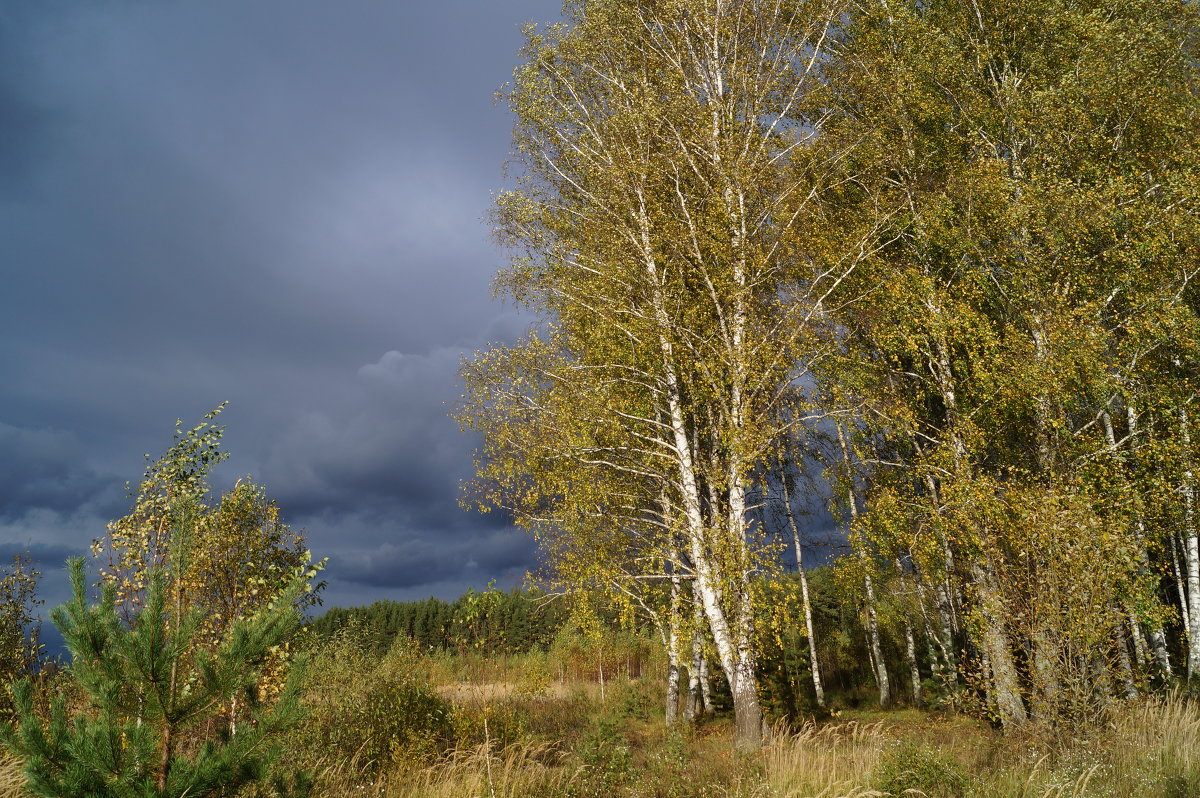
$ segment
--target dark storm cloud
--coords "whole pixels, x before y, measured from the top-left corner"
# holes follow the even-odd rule
[[[37,103],[13,83],[13,78],[0,73],[0,185],[21,185],[29,176],[30,165],[36,162],[50,126],[49,116]]]
[[[330,573],[350,582],[377,587],[411,588],[438,582],[476,582],[490,578],[520,577],[528,566],[533,555],[533,544],[527,536],[515,530],[500,531],[467,540],[442,541],[437,530],[428,530],[426,534],[397,542],[387,542],[372,550],[345,554],[331,562]]]
[[[53,116],[24,83],[28,54],[25,49],[26,35],[31,21],[29,13],[32,9],[18,5],[0,13],[0,196],[19,187],[25,188],[33,167],[46,153],[55,133]]]
[[[362,391],[351,406],[340,408],[341,414],[308,413],[296,419],[290,429],[282,431],[264,467],[264,475],[289,505],[302,512],[323,508],[346,511],[382,501],[395,501],[416,509],[428,502],[452,501],[458,482],[470,467],[469,445],[447,413],[458,392],[458,368],[463,350],[443,347],[423,356],[388,351],[377,362],[361,366],[355,378]]]
[[[329,577],[364,586],[410,588],[435,581],[463,585],[503,576],[510,584],[535,564],[532,542],[500,513],[478,514],[465,512],[457,505],[462,483],[471,475],[471,453],[477,439],[461,432],[447,413],[459,393],[458,370],[466,349],[445,347],[421,356],[391,351],[359,369],[356,376],[357,393],[330,414],[306,414],[280,435],[263,468],[263,476],[296,524],[310,529],[310,542],[317,554],[330,553]],[[504,325],[492,328],[493,339]]]
[[[111,475],[99,474],[86,463],[83,447],[72,433],[58,430],[23,429],[0,422],[0,486],[0,519],[11,521],[37,510],[79,511],[90,506],[96,509],[112,509],[121,493],[115,489]]]
[[[166,449],[176,416],[189,424],[224,399],[230,461],[215,478],[222,485],[247,472],[262,480],[292,522],[308,529],[317,556],[330,555],[331,604],[420,590],[423,574],[430,590],[448,594],[532,564],[531,547],[498,516],[468,516],[457,507],[458,484],[470,473],[471,440],[444,415],[460,391],[456,375],[460,355],[489,340],[510,339],[524,323],[491,299],[488,283],[500,259],[482,223],[508,144],[509,118],[491,104],[494,90],[510,77],[523,21],[557,16],[554,0],[422,3],[304,0],[180,3],[13,0],[0,11],[0,240],[5,241],[0,308],[0,537],[0,553],[30,543],[52,553],[83,552],[107,520],[126,511],[123,481],[140,477],[144,455]]]
[[[11,543],[0,544],[0,567],[4,567],[13,561],[14,557],[27,557],[34,567],[43,572],[49,569],[60,569],[69,558],[80,555],[79,551],[69,546],[32,542],[26,545]]]

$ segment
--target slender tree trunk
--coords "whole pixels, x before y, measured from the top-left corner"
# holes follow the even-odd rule
[[[688,691],[685,706],[685,718],[688,723],[693,723],[703,710],[701,691],[701,665],[703,658],[701,637],[699,631],[694,631],[692,642],[692,655],[691,664],[688,670],[689,678]]]
[[[913,704],[916,708],[921,706],[921,680],[916,653],[914,637],[911,622],[906,614],[904,621],[906,648],[906,656],[909,664]]]
[[[678,652],[671,646],[668,650],[668,671],[665,712],[665,725],[670,726],[674,725],[678,718],[678,712],[680,693],[680,666]],[[676,632],[672,631],[672,637],[676,636]]]
[[[677,720],[679,703],[680,683],[679,625],[681,598],[681,587],[677,564],[678,560],[677,552],[672,551],[672,560],[670,568],[671,603],[667,622],[668,626],[667,641],[668,667],[665,714],[665,725],[672,726]]]
[[[1165,632],[1160,623],[1155,622],[1151,630],[1150,637],[1152,647],[1158,667],[1164,676],[1169,679],[1173,676],[1173,672],[1169,656],[1166,640]]]
[[[866,602],[868,637],[872,661],[875,666],[875,673],[881,707],[888,707],[891,702],[890,683],[886,665],[883,659],[876,609],[876,603],[872,577],[867,573],[864,579]]]
[[[807,634],[811,673],[816,703],[822,709],[826,707],[825,693],[820,673],[820,666],[815,637],[808,580],[805,572],[802,567],[799,573]]]
[[[740,583],[736,628],[736,681],[731,684],[733,694],[737,747],[742,750],[752,750],[761,746],[763,718],[757,692],[757,648],[754,640],[753,573],[746,533],[746,500],[744,484],[731,466],[731,480],[736,478],[730,488],[729,539],[737,554]]]
[[[942,628],[940,636],[934,629],[927,610],[928,600],[923,582],[925,578],[923,571],[918,571],[916,575],[916,585],[922,609],[931,665],[935,671],[935,678],[945,675],[946,681],[957,683],[957,660],[952,651],[953,643],[952,631],[948,614],[941,611],[941,590],[935,589],[935,593],[938,594],[938,613]]]
[[[1172,565],[1178,597],[1184,637],[1187,638],[1190,628],[1190,621],[1188,609],[1189,603],[1181,568],[1179,552],[1182,548],[1182,544],[1174,533],[1168,533],[1168,539],[1172,557]]]
[[[735,723],[737,730],[736,745],[743,749],[756,748],[761,742],[761,711],[757,697],[752,630],[732,630],[722,603],[722,580],[709,553],[708,535],[700,499],[700,482],[684,416],[682,390],[675,367],[673,345],[666,333],[671,327],[660,285],[661,276],[653,254],[648,218],[644,211],[641,216],[643,245],[647,270],[653,285],[653,311],[660,327],[659,344],[662,360],[664,391],[676,462],[679,470],[679,484],[687,530],[689,554],[694,568],[693,589],[699,592],[713,640],[734,696]],[[735,604],[739,609],[738,621],[742,621],[750,596],[737,595]],[[747,574],[737,573],[737,584],[742,592]],[[739,685],[739,678],[750,683]]]
[[[940,682],[943,671],[943,664],[939,658],[939,653],[936,648],[935,635],[931,626],[928,617],[923,617],[923,629],[925,636],[927,655],[930,661],[931,675],[935,682]]]
[[[707,696],[707,665],[704,653],[704,639],[702,631],[706,620],[702,604],[698,596],[693,589],[692,598],[694,617],[694,626],[692,638],[692,659],[689,671],[688,720],[693,721],[703,712],[712,711]]]
[[[1200,538],[1194,516],[1195,492],[1191,462],[1190,420],[1186,408],[1179,408],[1179,419],[1185,466],[1181,485],[1184,502],[1184,550],[1187,579],[1188,617],[1188,681],[1200,677]]]
[[[864,551],[859,553],[864,565],[864,584],[865,588],[868,640],[878,688],[880,705],[885,708],[891,704],[890,685],[886,665],[883,659],[879,633],[875,594],[866,552]],[[848,481],[846,495],[852,524],[857,521],[859,513],[855,494],[851,460],[843,426],[839,421],[837,428],[838,440]]]
[[[977,605],[982,619],[981,643],[986,661],[991,671],[991,692],[1002,722],[1006,727],[1023,722],[1028,718],[1020,692],[1018,674],[1005,627],[1006,613],[1002,599],[992,577],[982,565],[976,564],[972,568]]]
[[[782,477],[785,514],[792,534],[802,597],[802,605],[805,621],[813,686],[818,707],[825,708],[825,696],[820,673],[808,581],[804,566],[801,539],[792,504],[792,498],[787,473]]]
[[[160,747],[160,759],[157,772],[156,785],[160,794],[164,794],[169,773],[174,744],[171,724],[167,723],[163,729]]]
[[[700,686],[703,711],[707,714],[711,714],[714,710],[714,706],[712,698],[709,671],[709,662],[707,656],[702,656],[700,662]]]
[[[905,634],[906,656],[910,671],[910,678],[913,701],[913,705],[918,708],[921,704],[921,680],[912,625],[909,613],[906,609],[903,615],[903,621]],[[907,588],[907,578],[902,561],[898,557],[895,562],[901,587]]]
[[[1131,609],[1127,607],[1125,615],[1129,623],[1130,635],[1133,645],[1136,660],[1140,667],[1144,667],[1149,658],[1146,642],[1141,629],[1136,613]]]
[[[944,536],[941,540],[945,572],[944,578],[938,579],[935,588],[936,605],[941,626],[941,634],[938,641],[949,676],[956,685],[958,681],[958,662],[954,646],[954,636],[956,632],[954,605],[951,592],[950,575],[954,572],[952,551]],[[934,513],[941,513],[941,504],[937,482],[931,474],[925,474],[925,481]],[[918,586],[920,578],[918,574]]]
[[[1158,669],[1168,680],[1173,676],[1168,652],[1165,633],[1160,622],[1155,620],[1149,625],[1150,643]],[[1145,541],[1145,520],[1139,515],[1135,521],[1134,532],[1139,563],[1139,576],[1147,581],[1154,580]],[[1140,623],[1130,607],[1131,629],[1139,663],[1146,662],[1146,646],[1142,636]],[[1126,418],[1131,447],[1138,431],[1137,414],[1134,407],[1126,403]],[[1110,447],[1116,452],[1117,443],[1111,420],[1108,413],[1104,412],[1102,416],[1106,437]]]

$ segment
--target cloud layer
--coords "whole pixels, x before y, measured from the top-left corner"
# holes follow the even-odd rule
[[[511,339],[526,323],[490,297],[489,279],[502,260],[482,223],[508,147],[509,118],[491,99],[514,67],[522,22],[557,18],[557,1],[411,3],[217,0],[190,4],[17,0],[0,15],[0,236],[5,242],[5,280],[0,309],[0,555],[28,547],[47,570],[86,547],[126,505],[124,483],[140,477],[144,456],[166,449],[176,417],[190,423],[225,399],[229,459],[216,480],[252,473],[278,499],[289,522],[307,529],[317,556],[331,556],[329,603],[456,593],[494,577],[512,581],[534,564],[533,546],[501,517],[467,515],[457,505],[458,485],[469,473],[472,442],[445,415],[460,393],[456,370],[462,356],[489,341]],[[50,601],[63,596],[60,576],[46,583]]]

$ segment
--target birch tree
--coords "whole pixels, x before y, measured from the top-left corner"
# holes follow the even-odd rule
[[[882,200],[896,210],[889,238],[855,279],[871,280],[870,301],[841,316],[845,359],[834,380],[852,383],[867,405],[862,424],[891,443],[864,501],[871,514],[892,513],[892,521],[865,525],[901,543],[920,571],[946,578],[964,597],[988,702],[1006,725],[1088,711],[1120,677],[1122,601],[1153,610],[1154,596],[1139,574],[1138,514],[1110,476],[1119,458],[1103,432],[1103,414],[1117,411],[1147,367],[1187,329],[1195,243],[1193,171],[1196,136],[1195,7],[1187,3],[1143,4],[1041,0],[1011,4],[949,0],[929,3],[857,3],[843,47],[854,57],[831,62],[829,79],[837,123],[825,129],[864,140],[858,155],[876,163],[869,200],[847,199],[846,212]],[[1087,602],[1066,586],[1088,582]]]
[[[809,159],[809,145],[819,119],[805,113],[838,10],[824,2],[598,0],[568,5],[568,22],[531,36],[508,98],[517,117],[513,144],[522,187],[499,198],[497,219],[502,240],[516,251],[513,265],[499,277],[499,287],[545,316],[554,329],[540,344],[560,355],[570,371],[546,373],[544,385],[570,379],[587,392],[603,393],[608,403],[591,421],[616,435],[590,462],[638,473],[666,493],[679,518],[680,545],[722,668],[733,690],[739,746],[756,747],[761,734],[761,713],[756,695],[753,584],[760,564],[747,505],[751,477],[780,431],[778,403],[813,355],[810,342],[824,324],[820,303],[857,263],[853,251],[815,268],[798,254],[811,244],[800,234],[833,166]]]

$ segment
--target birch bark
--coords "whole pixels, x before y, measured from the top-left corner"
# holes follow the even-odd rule
[[[790,479],[785,470],[782,479],[783,500],[785,513],[793,543],[801,589],[803,611],[805,622],[813,687],[817,705],[821,708],[825,708],[825,696],[820,671],[807,575],[805,571],[801,538],[792,503],[792,497],[789,485]]]
[[[890,684],[886,664],[883,659],[876,607],[876,600],[873,581],[870,572],[870,564],[865,551],[860,550],[859,555],[864,564],[864,585],[865,589],[868,638],[879,694],[880,705],[886,707],[890,705],[891,699]],[[852,525],[857,521],[859,514],[857,499],[855,493],[852,465],[843,425],[838,421],[837,428],[838,442],[847,476],[846,496]]]
[[[1188,682],[1200,676],[1200,536],[1195,519],[1195,488],[1193,478],[1191,446],[1190,419],[1186,407],[1180,407],[1179,415],[1180,439],[1183,445],[1184,470],[1182,476],[1181,490],[1184,506],[1184,548],[1187,583],[1188,608]]]

